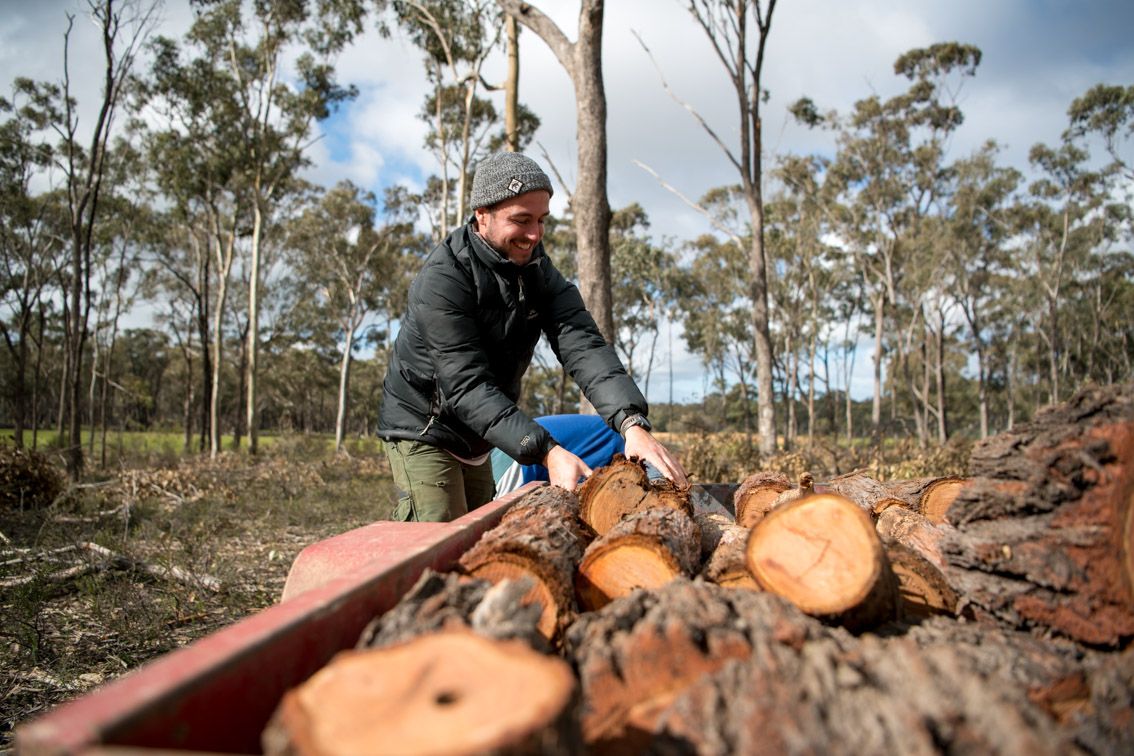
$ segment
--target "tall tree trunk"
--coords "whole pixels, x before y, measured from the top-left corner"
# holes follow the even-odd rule
[[[507,14],[505,20],[507,43],[507,75],[505,85],[505,142],[507,151],[519,152],[519,118],[518,113],[519,103],[518,98],[520,63],[518,42],[519,29],[516,17]]]
[[[884,316],[884,295],[880,292],[873,296],[875,328],[873,363],[873,394],[871,420],[872,424],[872,435],[875,445],[879,444],[881,440],[882,367],[883,349],[883,339],[885,323]]]
[[[943,313],[939,313],[939,321],[936,336],[935,382],[938,401],[937,423],[938,427],[938,441],[943,444],[947,442],[949,434],[948,424],[945,367],[945,350],[944,341],[945,319]]]
[[[601,53],[604,0],[583,0],[580,7],[577,42],[571,43],[554,22],[535,7],[520,0],[496,0],[502,10],[533,31],[544,40],[572,80],[576,98],[577,134],[577,180],[572,207],[575,219],[580,290],[585,303],[607,342],[613,344],[615,335],[612,308],[609,231],[611,216],[606,186],[607,173],[606,101],[601,66]]]
[[[262,236],[263,232],[263,211],[259,195],[261,190],[258,179],[256,188],[257,196],[253,206],[254,214],[249,295],[249,321],[248,326],[246,378],[247,382],[247,401],[246,411],[249,446],[249,453],[255,455],[258,451],[257,366],[259,331],[259,288]]]
[[[335,430],[335,448],[337,452],[342,452],[346,426],[349,381],[352,357],[352,351],[354,339],[354,328],[347,328],[346,331],[343,355],[340,367],[340,378]]]

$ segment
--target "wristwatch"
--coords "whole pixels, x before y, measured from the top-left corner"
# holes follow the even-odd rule
[[[619,430],[620,434],[624,437],[629,428],[636,426],[641,427],[648,432],[652,430],[652,426],[645,416],[639,413],[635,413],[626,417],[621,424]]]

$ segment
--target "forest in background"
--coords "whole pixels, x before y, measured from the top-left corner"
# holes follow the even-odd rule
[[[503,48],[522,56],[512,2],[425,0],[418,2],[194,2],[195,24],[181,39],[152,36],[153,3],[92,1],[89,13],[104,33],[105,59],[69,63],[106,69],[101,92],[75,92],[63,81],[14,80],[0,102],[0,241],[3,269],[2,424],[12,427],[15,445],[37,447],[44,429],[52,430],[73,471],[106,459],[107,435],[116,430],[179,429],[186,450],[219,453],[223,435],[255,452],[260,431],[335,432],[337,441],[374,432],[386,359],[412,276],[432,244],[465,217],[470,178],[479,157],[506,146],[529,150],[540,119],[519,102],[522,86],[487,87],[480,68]],[[849,113],[834,112],[800,94],[792,115],[829,136],[829,153],[760,156],[760,65],[775,3],[690,2],[692,15],[717,46],[744,63],[726,72],[737,85],[742,139],[735,145],[709,131],[741,170],[739,184],[721,186],[691,203],[708,217],[716,233],[693,239],[655,239],[646,210],[635,203],[600,216],[577,185],[565,217],[553,219],[545,241],[554,261],[588,293],[608,286],[611,339],[644,389],[667,380],[657,353],[672,321],[705,369],[707,391],[698,406],[656,406],[652,415],[664,431],[759,430],[760,401],[774,405],[774,439],[787,448],[809,434],[851,437],[911,436],[923,446],[962,434],[976,439],[1010,427],[1089,382],[1114,383],[1134,378],[1134,262],[1131,221],[1134,85],[1100,82],[1069,104],[1062,141],[1033,146],[1028,165],[1006,165],[992,133],[982,150],[952,158],[948,142],[963,120],[959,93],[979,73],[980,49],[949,41],[910,51],[894,62],[907,90],[889,99],[865,92]],[[335,59],[367,23],[405,35],[419,47],[432,89],[420,105],[437,171],[422,191],[397,185],[380,198],[355,185],[319,186],[303,179],[316,126],[356,94],[336,78]],[[528,374],[521,405],[533,415],[575,410],[579,394],[545,348]],[[854,365],[869,362],[874,376],[873,397],[856,403],[849,391]],[[602,2],[582,3],[578,44],[601,32]],[[609,268],[595,270],[586,253],[606,220]],[[128,312],[152,311],[152,328],[122,327]],[[94,124],[77,120],[78,100],[101,103]],[[754,24],[751,45],[728,33]],[[771,379],[760,389],[761,343]],[[60,29],[63,53],[76,20]]]

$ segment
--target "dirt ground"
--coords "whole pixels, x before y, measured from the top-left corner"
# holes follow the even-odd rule
[[[192,460],[169,466],[122,470],[62,491],[46,508],[24,508],[0,501],[0,717],[0,753],[10,750],[15,727],[60,703],[69,700],[148,661],[277,602],[294,557],[310,543],[387,516],[396,498],[384,457],[370,456],[339,457],[290,451],[253,460],[233,454],[214,461]]]

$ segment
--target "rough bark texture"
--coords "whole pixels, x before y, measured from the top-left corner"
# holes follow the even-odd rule
[[[582,747],[575,714],[577,686],[571,670],[561,659],[538,653],[517,641],[495,641],[464,631],[425,634],[406,643],[381,648],[343,652],[301,686],[287,692],[262,738],[266,754],[443,753],[574,754]]]
[[[993,619],[1009,627],[1058,632],[1085,643],[1106,646],[1122,646],[1134,636],[1134,420],[1134,385],[1086,389],[1065,403],[1040,413],[1033,422],[979,443],[969,460],[972,478],[957,495],[947,517],[957,528],[942,539],[942,550],[949,566],[946,577],[962,595],[965,608],[979,617]]]
[[[621,521],[605,535],[593,542],[586,550],[576,576],[576,587],[579,603],[584,610],[597,609],[614,599],[638,589],[655,589],[680,576],[691,577],[699,569],[700,537],[696,523],[684,512],[661,508],[656,508],[634,514]]]
[[[882,483],[860,471],[856,471],[833,478],[822,486],[822,491],[836,493],[854,502],[866,512],[874,515],[888,507],[894,497],[890,496],[886,488]]]
[[[747,544],[747,562],[749,571],[761,588],[786,597],[806,612],[860,630],[895,619],[897,607],[897,584],[871,519],[856,503],[836,494],[816,494],[775,509],[753,528]]]
[[[891,481],[884,484],[884,488],[889,496],[904,503],[906,507],[915,510],[934,523],[941,523],[946,520],[948,511],[959,492],[968,480],[958,477],[931,477],[901,481]]]
[[[747,658],[758,638],[798,647],[827,632],[819,623],[801,614],[783,599],[772,595],[726,590],[710,584],[679,579],[653,592],[639,591],[609,604],[599,612],[582,615],[566,634],[565,655],[578,672],[583,698],[580,714],[585,739],[594,753],[639,753],[650,739],[657,719],[682,689],[731,660]]]
[[[946,566],[939,543],[944,532],[952,528],[946,524],[936,525],[915,511],[896,506],[885,510],[878,517],[876,528],[882,540],[893,571],[898,581],[903,616],[908,619],[920,619],[933,614],[956,614],[959,597],[945,576]]]
[[[746,544],[751,531],[738,525],[730,516],[707,512],[696,515],[695,520],[701,532],[701,558],[703,566],[701,574],[706,580],[727,587],[759,588],[748,570],[746,560]]]
[[[418,581],[393,609],[374,619],[362,633],[356,647],[360,649],[386,646],[406,642],[420,636],[442,631],[466,627],[486,637],[499,640],[521,640],[536,650],[549,651],[545,636],[539,630],[541,606],[523,601],[532,585],[522,580],[509,581],[495,585],[487,581],[461,576],[455,573],[442,575],[427,568]]]
[[[469,575],[495,583],[503,580],[530,577],[533,584],[527,600],[543,606],[539,629],[549,640],[555,640],[563,628],[572,621],[577,608],[575,600],[574,577],[589,537],[578,520],[574,495],[560,488],[548,486],[537,489],[525,497],[491,530],[460,558],[459,565]]]
[[[610,464],[597,469],[584,483],[579,490],[580,511],[579,518],[600,535],[607,533],[624,518],[634,513],[660,507],[682,512],[691,517],[693,513],[688,490],[680,491],[667,481],[655,485],[650,482],[642,464],[628,460],[617,453]]]
[[[1072,752],[1071,739],[1027,693],[1054,685],[1075,667],[1022,639],[1039,656],[1032,665],[1021,665],[1015,637],[1004,635],[990,642],[982,633],[958,640],[948,631],[964,625],[951,621],[939,631],[926,631],[920,643],[917,628],[906,637],[886,638],[870,635],[855,638],[837,630],[814,631],[805,644],[789,645],[765,635],[745,660],[732,661],[687,688],[657,722],[652,752],[714,754],[760,753],[881,754],[992,753],[1011,754],[1051,754]]]
[[[750,528],[764,518],[779,495],[792,487],[789,478],[784,473],[760,471],[748,476],[740,485],[734,495],[734,507],[737,523],[743,527]]]

